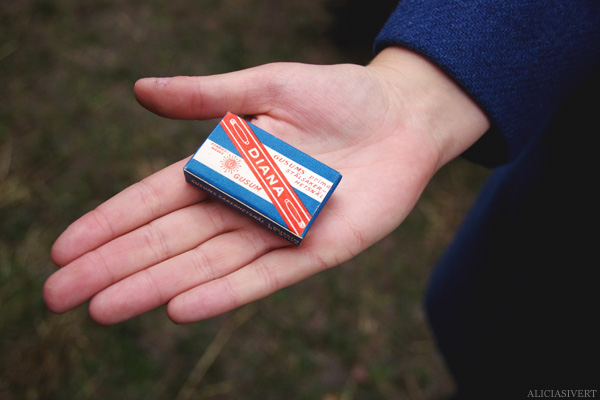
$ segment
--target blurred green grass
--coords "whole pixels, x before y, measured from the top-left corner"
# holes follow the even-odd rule
[[[443,399],[453,387],[435,348],[422,313],[421,301],[428,274],[472,200],[487,171],[457,159],[438,173],[412,214],[398,230],[355,259],[250,306],[210,320],[182,326],[171,324],[162,308],[116,326],[102,327],[89,320],[85,306],[60,316],[47,312],[41,297],[42,282],[55,270],[48,253],[52,242],[70,222],[135,181],[193,152],[215,123],[161,119],[142,109],[131,95],[134,80],[147,76],[196,75],[219,73],[275,61],[297,61],[313,63],[364,62],[369,59],[373,29],[384,21],[383,12],[367,18],[355,1],[313,0],[301,2],[259,1],[111,1],[27,0],[0,4],[0,298],[0,399],[375,399]],[[360,29],[349,20],[363,18]]]

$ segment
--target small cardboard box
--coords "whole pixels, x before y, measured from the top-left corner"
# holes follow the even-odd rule
[[[228,113],[219,123],[185,166],[184,171],[186,181],[205,191],[231,207],[245,214],[286,239],[295,245],[299,246],[313,222],[342,178],[340,173],[232,113]]]

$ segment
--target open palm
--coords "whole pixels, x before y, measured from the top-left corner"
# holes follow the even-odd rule
[[[478,108],[443,74],[418,56],[401,49],[389,49],[367,67],[352,65],[320,66],[280,63],[217,76],[146,79],[136,83],[135,93],[140,103],[152,111],[170,118],[198,119],[219,118],[229,111],[246,116],[255,124],[341,172],[342,182],[317,219],[300,247],[295,247],[251,220],[210,198],[184,181],[182,170],[185,159],[131,186],[72,224],[54,244],[52,258],[62,268],[49,278],[43,291],[48,307],[57,312],[64,312],[91,298],[90,315],[100,323],[115,323],[168,303],[168,314],[176,322],[189,322],[213,316],[260,298],[351,258],[396,228],[411,210],[431,177],[439,167],[473,143],[487,129],[487,120]]]

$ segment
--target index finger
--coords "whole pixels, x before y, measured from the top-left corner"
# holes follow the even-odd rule
[[[52,247],[51,255],[54,262],[60,266],[65,265],[88,252],[159,217],[204,199],[207,195],[184,182],[182,169],[187,159],[184,159],[132,185],[75,221],[61,234]]]

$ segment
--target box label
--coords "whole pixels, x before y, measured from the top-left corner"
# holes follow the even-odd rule
[[[315,218],[341,179],[341,175],[337,172],[232,113],[228,113],[221,121],[186,165],[184,169],[188,181],[235,208],[252,217],[270,229],[298,245]]]

